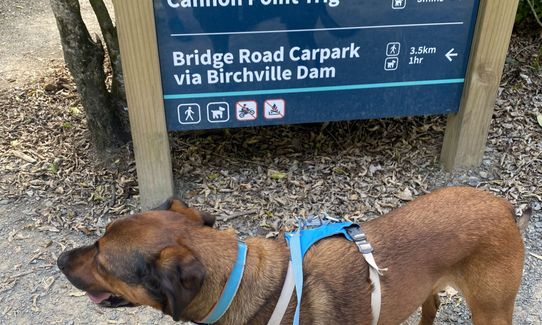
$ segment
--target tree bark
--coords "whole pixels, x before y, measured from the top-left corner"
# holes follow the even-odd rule
[[[116,27],[114,25],[108,10],[103,0],[90,0],[90,3],[98,20],[102,34],[104,38],[111,63],[112,72],[113,74],[112,87],[111,91],[113,98],[121,102],[122,105],[126,106],[126,99],[120,52]]]
[[[61,39],[65,61],[76,83],[86,115],[92,142],[99,153],[107,153],[115,150],[127,142],[129,138],[128,133],[122,124],[119,115],[115,113],[115,103],[107,89],[105,81],[104,62],[104,49],[99,38],[95,42],[91,37],[82,19],[78,0],[49,0],[56,19]]]

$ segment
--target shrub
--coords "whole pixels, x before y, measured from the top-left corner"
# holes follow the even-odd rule
[[[536,21],[542,28],[542,0],[520,0],[519,6],[516,18],[516,22],[519,23],[526,21],[532,20]]]

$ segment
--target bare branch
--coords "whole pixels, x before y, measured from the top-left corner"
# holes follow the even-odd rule
[[[100,26],[101,31],[105,41],[110,59],[113,72],[113,81],[112,90],[113,96],[122,101],[125,102],[125,94],[122,69],[121,62],[117,31],[112,21],[111,16],[103,0],[90,0],[90,3],[97,18]]]
[[[533,2],[532,4],[532,0],[526,0],[530,7],[537,23],[542,27],[542,21],[541,21],[535,8]]]

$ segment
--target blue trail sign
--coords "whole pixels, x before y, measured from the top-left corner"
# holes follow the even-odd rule
[[[451,113],[459,109],[479,4],[479,0],[154,0],[154,7],[167,123],[169,131],[301,123]]]

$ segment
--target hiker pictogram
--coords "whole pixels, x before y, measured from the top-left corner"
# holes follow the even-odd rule
[[[177,109],[178,113],[178,119],[179,123],[184,124],[197,124],[201,122],[201,112],[200,107],[198,104],[192,103],[190,104],[182,104],[178,105]]]
[[[391,42],[387,44],[386,55],[389,56],[397,56],[400,54],[401,44],[398,42]]]

